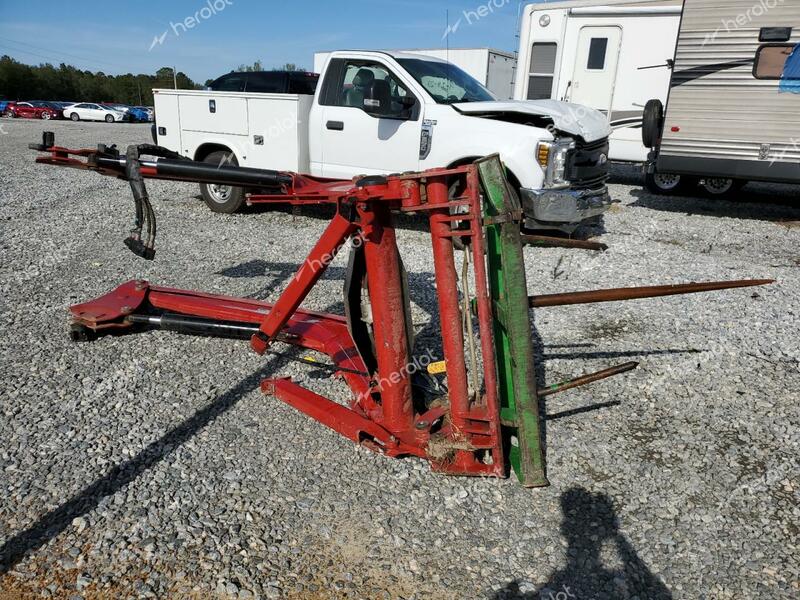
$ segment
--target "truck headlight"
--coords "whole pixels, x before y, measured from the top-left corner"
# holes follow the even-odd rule
[[[537,161],[545,172],[545,187],[562,187],[568,185],[569,182],[565,179],[565,173],[567,157],[569,151],[575,148],[575,141],[567,138],[565,139],[558,139],[551,142],[540,142],[537,148]]]

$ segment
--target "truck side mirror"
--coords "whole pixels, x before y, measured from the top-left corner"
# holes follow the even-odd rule
[[[412,96],[405,96],[398,98],[392,96],[389,84],[386,80],[380,80],[376,79],[368,88],[363,100],[363,110],[372,116],[378,118],[411,119],[410,109],[416,104],[416,99]],[[396,107],[399,102],[400,110]]]
[[[369,114],[376,116],[380,116],[385,113],[385,109],[381,105],[381,101],[373,98],[365,97],[363,100],[363,110]]]

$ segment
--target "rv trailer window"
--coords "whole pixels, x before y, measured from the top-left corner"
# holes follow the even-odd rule
[[[587,64],[587,70],[604,70],[608,42],[608,38],[591,38]]]
[[[757,51],[753,73],[756,79],[764,79],[777,80],[782,78],[787,59],[791,54],[795,45],[787,44],[771,44],[769,45],[762,45]]]
[[[541,43],[537,42],[532,45],[529,72],[529,78],[527,99],[531,100],[540,99],[551,99],[552,91],[557,52],[557,43]]]

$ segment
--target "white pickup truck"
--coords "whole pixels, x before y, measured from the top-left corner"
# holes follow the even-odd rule
[[[498,101],[481,84],[452,64],[432,57],[396,52],[362,51],[336,51],[329,55],[314,95],[240,92],[155,89],[156,143],[195,160],[298,172],[324,177],[348,179],[360,175],[374,175],[462,165],[489,154],[499,153],[512,184],[519,190],[527,227],[571,230],[585,220],[602,214],[611,202],[606,186],[609,126],[606,116],[590,108],[550,100],[528,101]],[[211,185],[202,187],[203,197],[213,211],[230,213],[239,209],[246,200],[243,189]]]

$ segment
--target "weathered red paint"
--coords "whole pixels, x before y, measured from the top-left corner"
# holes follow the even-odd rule
[[[467,373],[464,352],[464,342],[461,313],[458,294],[458,280],[455,267],[453,244],[450,235],[452,231],[449,210],[443,207],[432,210],[429,217],[437,290],[440,324],[448,378],[448,387],[450,407],[450,417],[454,437],[467,439],[469,403]],[[428,201],[434,206],[447,204],[448,194],[447,179],[439,177],[430,179],[427,188]],[[466,468],[473,461],[471,452],[457,450],[454,462],[460,467]]]
[[[409,367],[412,363],[404,313],[403,285],[400,261],[389,205],[370,202],[363,214],[361,239],[364,247],[373,325],[373,333],[378,364],[378,370],[375,391],[380,394],[383,410],[383,420],[386,428],[404,440],[415,434]]]
[[[251,300],[153,286],[141,281],[129,282],[97,300],[72,307],[75,322],[94,330],[131,327],[125,320],[126,315],[168,313],[259,325],[260,333],[250,340],[255,352],[266,352],[272,342],[287,343],[328,354],[353,392],[349,406],[340,405],[287,379],[265,379],[262,389],[354,441],[390,456],[413,455],[430,459],[434,470],[456,474],[504,476],[505,468],[500,428],[490,309],[483,253],[478,177],[474,166],[434,170],[419,174],[393,176],[363,185],[293,174],[280,195],[251,195],[248,202],[336,203],[336,215],[274,304]],[[392,215],[392,210],[428,212],[448,385],[448,403],[415,408],[411,391],[412,362],[405,318],[402,275]],[[298,308],[348,238],[356,236],[364,249],[378,371],[365,377],[367,368],[352,341],[344,317],[307,311]],[[456,233],[471,243],[476,275],[473,290],[476,295],[485,392],[469,397],[459,294],[452,242],[454,220],[470,222],[470,229]],[[89,164],[93,152],[52,149],[51,156],[39,162],[94,170],[107,175],[119,175],[121,169],[111,162]],[[465,179],[464,193],[458,198],[448,199],[448,182],[454,178]],[[162,178],[156,162],[141,167],[145,178]],[[467,212],[454,217],[449,213],[456,205]],[[72,154],[89,158],[89,162],[68,157]]]

